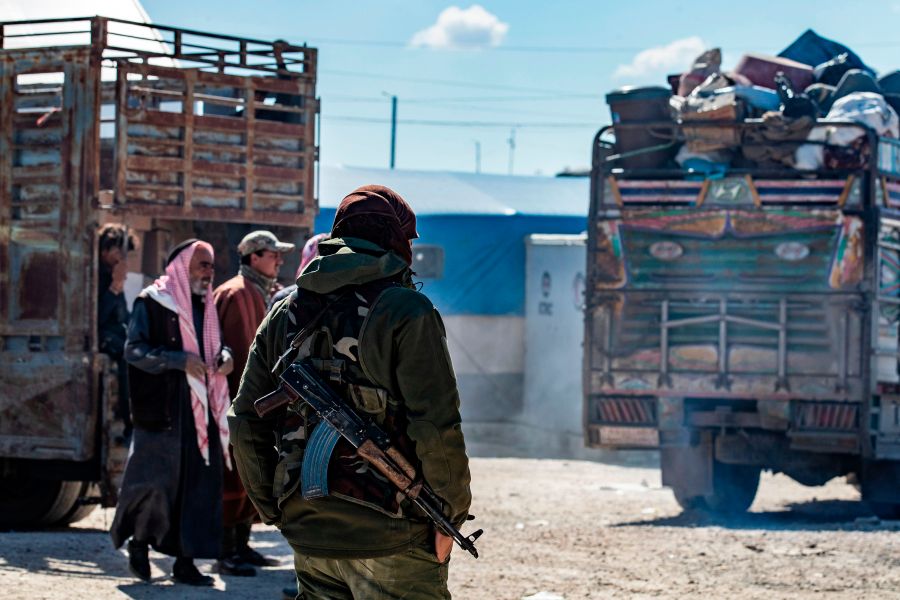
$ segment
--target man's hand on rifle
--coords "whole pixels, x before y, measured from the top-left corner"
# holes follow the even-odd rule
[[[443,563],[447,561],[452,551],[454,542],[452,538],[443,534],[439,531],[435,531],[435,551],[437,558],[440,563]]]

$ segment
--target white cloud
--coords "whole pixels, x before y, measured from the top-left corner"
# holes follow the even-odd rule
[[[455,6],[450,6],[441,12],[435,24],[414,34],[409,43],[413,46],[449,49],[469,49],[499,46],[505,37],[509,27],[508,23],[501,22],[497,16],[489,12],[479,5],[475,4],[466,9]]]
[[[638,53],[630,63],[619,65],[613,75],[618,78],[633,78],[684,71],[688,69],[695,58],[707,49],[706,43],[698,36],[690,37],[676,40],[666,45],[648,48]]]

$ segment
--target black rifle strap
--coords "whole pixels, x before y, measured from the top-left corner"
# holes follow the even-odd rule
[[[344,297],[347,292],[343,292],[326,304],[319,312],[315,314],[299,332],[290,340],[285,351],[276,362],[271,372],[277,375],[280,366],[287,360],[291,353],[297,351],[306,339],[311,335],[321,319],[331,307]],[[291,306],[296,302],[299,296],[299,289],[294,292],[294,297],[291,302]]]

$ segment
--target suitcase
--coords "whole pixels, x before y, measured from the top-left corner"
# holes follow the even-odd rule
[[[735,69],[736,72],[748,78],[753,84],[772,89],[776,89],[774,79],[777,72],[783,72],[790,80],[795,91],[802,91],[815,81],[813,67],[785,58],[759,54],[745,54],[740,61]]]
[[[739,146],[741,141],[741,128],[728,126],[727,122],[741,122],[744,117],[744,105],[733,93],[716,95],[704,98],[689,98],[682,107],[680,115],[687,148],[693,152],[702,153],[733,148]],[[690,123],[713,121],[725,122],[719,125],[704,127],[691,127]]]

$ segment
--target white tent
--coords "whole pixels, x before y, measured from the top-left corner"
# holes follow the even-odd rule
[[[77,46],[90,44],[90,17],[100,16],[148,25],[152,22],[139,0],[85,0],[75,3],[65,0],[0,0],[0,21],[7,23],[4,27],[2,49],[7,50],[51,46]],[[117,46],[163,54],[169,53],[159,31],[150,27],[112,21],[108,27],[108,45]],[[65,23],[46,23],[8,24],[15,21],[37,21],[47,19],[76,19]],[[103,80],[114,79],[116,74],[110,69],[104,69]],[[173,65],[172,59],[161,59],[155,63]]]
[[[87,17],[96,15],[146,23],[150,22],[149,16],[138,0],[84,0],[74,3],[69,0],[29,0],[25,3],[21,0],[0,0],[0,13],[3,21],[31,20],[61,18]]]

